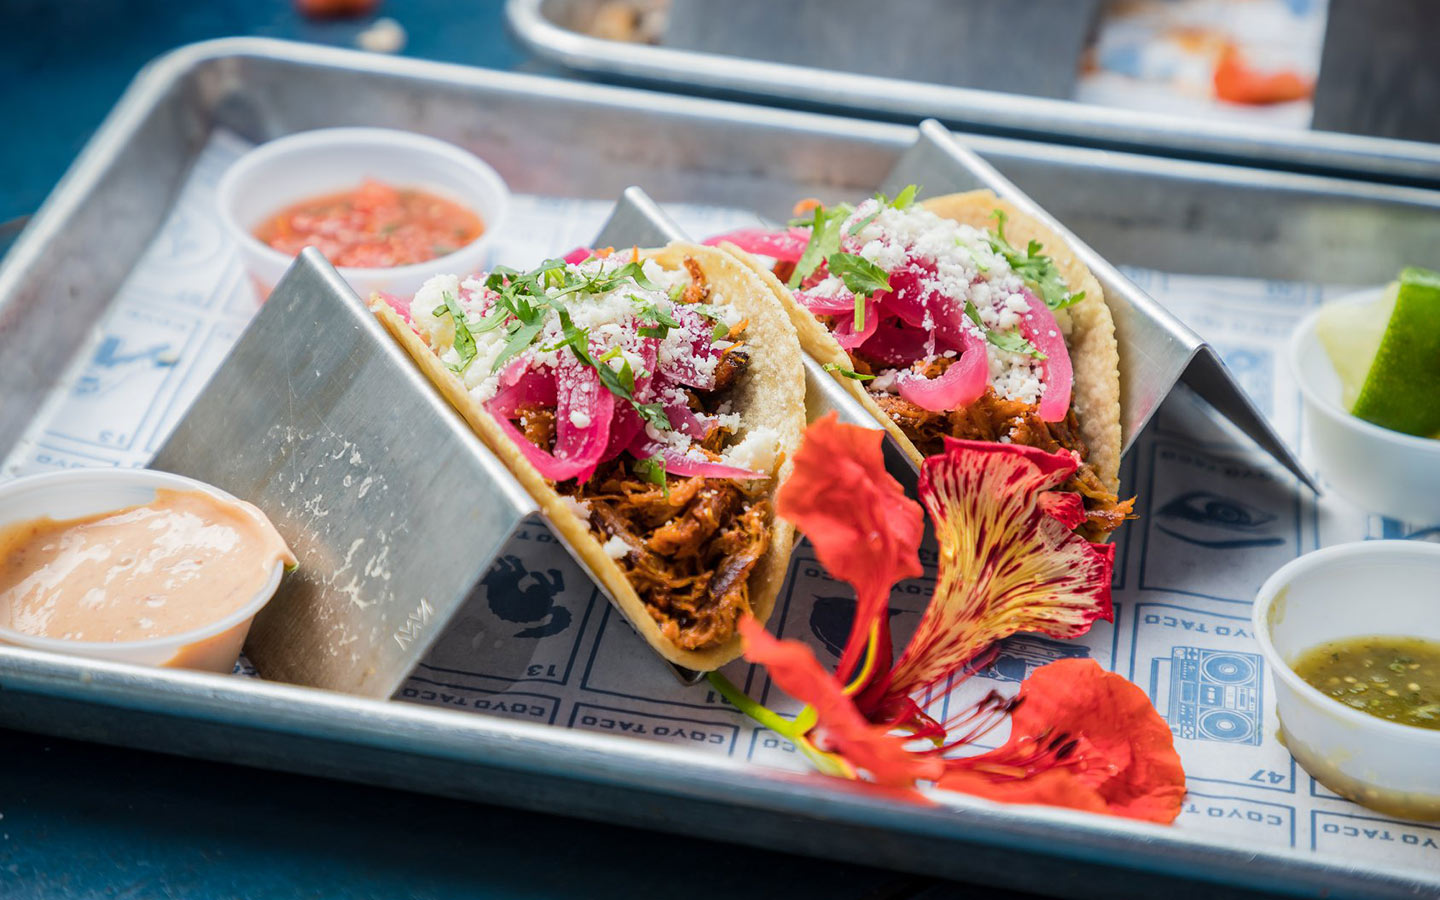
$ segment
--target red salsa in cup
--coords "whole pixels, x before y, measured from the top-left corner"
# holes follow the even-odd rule
[[[484,224],[478,215],[453,202],[421,190],[395,187],[369,178],[357,188],[304,200],[269,216],[255,231],[256,237],[274,249],[293,256],[309,245],[318,248],[336,267],[385,268],[419,263],[446,255],[475,240],[484,232]]]

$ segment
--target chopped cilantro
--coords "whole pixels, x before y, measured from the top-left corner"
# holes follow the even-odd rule
[[[472,334],[483,334],[493,330],[503,324],[508,314],[497,305],[484,315],[478,324],[466,326]]]
[[[603,387],[631,404],[642,418],[659,429],[672,429],[662,405],[655,403],[639,403],[634,397],[636,374],[628,359],[624,359],[619,348],[612,349],[597,361],[589,352],[589,330],[575,325],[567,309],[553,302],[568,294],[601,294],[620,288],[631,279],[644,290],[660,290],[645,276],[640,261],[632,262],[609,271],[579,273],[560,259],[550,259],[527,273],[498,265],[486,278],[485,285],[497,295],[494,306],[477,328],[457,329],[456,348],[462,357],[461,372],[475,354],[473,335],[505,325],[507,340],[492,366],[492,373],[530,346],[544,329],[550,310],[559,316],[562,333],[557,342],[542,349],[551,351],[568,348],[578,361],[595,370]],[[647,337],[665,337],[669,329],[680,324],[669,312],[632,294],[629,298],[640,306],[639,318],[649,323],[639,331]],[[463,313],[457,305],[448,311],[460,321]],[[623,360],[618,368],[608,363],[617,357]]]
[[[966,299],[964,310],[966,315],[984,334],[987,341],[998,348],[1007,352],[1022,353],[1043,360],[1048,357],[1036,348],[1031,342],[1018,332],[1001,332],[990,329],[983,324],[978,311],[973,302]]]
[[[799,287],[802,282],[820,266],[821,262],[839,250],[843,223],[853,210],[846,203],[829,208],[818,206],[813,210],[810,239],[787,285],[792,289]]]
[[[639,328],[639,334],[644,337],[664,339],[668,335],[670,328],[679,327],[680,323],[669,314],[652,303],[644,300],[632,293],[629,298],[640,307],[638,315],[641,320],[652,324]]]
[[[681,323],[667,312],[652,303],[643,300],[632,293],[629,298],[640,306],[640,317],[651,322],[668,327],[679,327]]]
[[[890,286],[887,273],[873,262],[855,254],[837,252],[830,255],[827,261],[831,273],[841,278],[844,283],[855,295],[854,327],[856,331],[864,330],[865,316],[864,300],[869,296],[880,291],[890,291]]]
[[[661,430],[674,430],[661,404],[657,402],[645,403],[639,403],[631,399],[632,406],[643,420]]]
[[[881,291],[887,291],[891,289],[886,272],[873,262],[859,255],[840,252],[835,252],[828,257],[827,263],[832,274],[837,275],[854,294],[868,296]]]
[[[715,324],[712,330],[711,337],[712,343],[725,339],[729,334],[731,330],[730,326],[722,321]]]
[[[973,302],[967,298],[965,301],[964,310],[967,317],[978,327],[984,329],[985,327],[981,319],[978,311]]]
[[[1047,356],[1036,348],[1031,342],[1018,332],[1005,332],[986,329],[986,340],[1001,350],[1008,352],[1025,354],[1043,361]]]
[[[907,209],[912,205],[918,190],[917,185],[912,184],[906,186],[897,196],[893,202],[883,193],[878,193],[874,195],[877,205],[876,209],[859,220],[846,233],[851,236],[857,235],[864,227],[868,225],[887,207],[899,210]]]
[[[1043,244],[1031,239],[1023,253],[1008,242],[1003,233],[1007,217],[1003,210],[995,209],[992,216],[998,222],[990,239],[992,250],[1005,259],[1015,273],[1039,294],[1050,310],[1062,309],[1084,300],[1085,292],[1069,293],[1058,268],[1050,257],[1043,254]]]
[[[625,396],[633,393],[634,387],[634,374],[628,359],[624,357],[623,349],[617,346],[608,351],[595,361],[606,365],[596,365],[602,382],[606,382],[607,371],[614,376],[617,384],[622,388],[624,393],[612,390],[612,392]],[[621,359],[621,365],[618,370],[608,364],[612,359]]]
[[[863,228],[871,223],[880,213],[884,209],[883,205],[876,208],[876,209],[856,222],[848,231],[849,236],[853,236],[859,233]]]
[[[663,458],[658,455],[652,457],[636,460],[633,468],[635,473],[644,480],[661,487],[666,500],[669,499],[666,464]]]
[[[527,348],[544,327],[544,318],[538,318],[527,323],[517,321],[513,323],[514,327],[508,332],[509,336],[504,346],[492,365],[491,372],[498,372],[506,362]]]
[[[835,363],[827,363],[822,366],[825,371],[836,373],[848,378],[861,381],[872,380],[877,376],[859,373],[841,366]]]
[[[436,308],[431,314],[438,317],[442,311],[450,315],[454,324],[455,337],[453,346],[460,358],[459,363],[449,367],[457,374],[462,374],[473,361],[478,351],[471,331],[466,322],[466,314],[459,305],[457,297],[453,294],[447,292],[442,295],[443,305]]]

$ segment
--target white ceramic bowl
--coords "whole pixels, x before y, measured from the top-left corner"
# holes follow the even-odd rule
[[[1319,473],[1340,495],[1366,510],[1406,521],[1425,524],[1440,523],[1440,440],[1417,437],[1383,428],[1353,416],[1342,405],[1340,380],[1314,330],[1319,311],[1304,318],[1290,339],[1287,354],[1291,370],[1300,387],[1311,436],[1311,444]],[[1340,304],[1361,304],[1375,301],[1384,290],[1379,288],[1333,302]]]
[[[449,254],[422,263],[386,268],[338,268],[341,275],[363,299],[377,291],[410,296],[429,278],[438,274],[468,275],[485,269],[493,238],[504,226],[511,195],[495,170],[469,152],[438,139],[402,131],[374,128],[335,128],[303,132],[267,142],[246,154],[227,170],[217,188],[217,202],[226,231],[239,248],[243,264],[264,298],[294,259],[257,239],[252,232],[269,216],[306,199],[355,188],[369,177],[400,187],[420,189],[447,198],[478,214],[485,228],[479,238]]]
[[[145,469],[77,469],[22,478],[0,484],[0,526],[44,516],[56,519],[76,518],[154,501],[156,488],[201,491],[231,503],[237,498],[208,484],[178,475]],[[283,573],[283,563],[277,563],[269,581],[249,602],[229,615],[202,628],[170,636],[134,641],[98,642],[65,640],[32,635],[0,627],[0,643],[137,664],[197,669],[226,673],[232,672],[254,617],[276,593]]]
[[[1307,554],[1282,567],[1262,585],[1253,608],[1254,630],[1273,675],[1281,736],[1300,765],[1330,789],[1365,805],[1408,818],[1440,819],[1440,731],[1390,722],[1346,706],[1303,681],[1290,666],[1306,651],[1327,641],[1366,636],[1404,636],[1440,641],[1440,545],[1421,541],[1370,541],[1335,546]]]

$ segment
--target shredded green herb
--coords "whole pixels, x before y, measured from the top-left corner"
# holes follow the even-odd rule
[[[1003,210],[995,209],[992,215],[997,224],[989,240],[993,252],[1005,259],[1013,271],[1035,291],[1051,310],[1062,309],[1080,302],[1086,296],[1084,291],[1070,294],[1053,259],[1043,253],[1043,244],[1031,239],[1023,253],[1009,243],[1004,234],[1007,217]]]
[[[661,456],[657,455],[653,457],[635,460],[633,471],[644,480],[657,485],[661,487],[666,500],[670,499],[669,494],[667,476],[667,468],[664,460]]]
[[[966,316],[983,332],[987,342],[1004,351],[1026,354],[1042,360],[1049,358],[1045,354],[1038,350],[1031,342],[1018,332],[1003,332],[992,330],[985,326],[973,301],[966,299],[964,309]]]
[[[854,328],[857,332],[865,328],[865,315],[864,300],[872,294],[891,289],[887,273],[873,262],[855,254],[837,252],[830,255],[827,262],[831,274],[841,278],[847,288],[855,294]]]
[[[796,288],[830,256],[839,250],[843,223],[853,210],[847,203],[828,208],[818,205],[814,210],[809,225],[811,229],[810,239],[787,285],[792,289]]]
[[[872,380],[877,376],[859,373],[834,363],[827,363],[822,366],[825,371],[836,373],[844,377],[860,381],[865,381]]]
[[[431,312],[437,318],[442,312],[450,314],[454,327],[455,336],[453,345],[459,357],[459,363],[448,366],[457,374],[463,374],[477,355],[477,350],[473,335],[466,322],[466,315],[454,294],[447,292],[442,295],[443,304]]]

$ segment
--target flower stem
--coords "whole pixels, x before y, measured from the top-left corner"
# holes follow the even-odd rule
[[[713,671],[707,674],[707,680],[724,698],[745,714],[766,727],[792,740],[801,739],[805,729],[801,728],[799,722],[793,722],[782,717],[751,698],[732,683],[728,678],[718,671]]]

